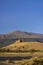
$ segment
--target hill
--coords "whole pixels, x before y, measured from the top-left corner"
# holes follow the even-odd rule
[[[22,42],[20,40],[16,41],[16,42],[2,48],[3,49],[8,49],[13,51],[17,51],[20,50],[24,51],[32,49],[39,50],[43,50],[43,44],[42,44],[39,42]]]
[[[14,65],[37,65],[38,64],[39,65],[40,62],[40,65],[43,65],[43,44],[40,42],[24,42],[20,40],[18,40],[9,45],[1,48],[0,50],[0,63],[3,63],[3,65],[5,64],[6,65],[11,65],[9,64]],[[7,60],[4,60],[5,58]],[[3,60],[1,61],[2,58]]]

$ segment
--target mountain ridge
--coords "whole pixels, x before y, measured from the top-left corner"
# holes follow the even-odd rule
[[[16,31],[5,34],[0,34],[0,39],[6,39],[19,38],[43,38],[43,34],[34,33],[30,32],[26,32],[18,30],[16,30]]]

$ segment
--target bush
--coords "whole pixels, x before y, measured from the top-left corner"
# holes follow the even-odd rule
[[[20,39],[20,42],[22,42],[24,41]]]
[[[10,52],[9,48],[8,50],[7,48],[6,52]]]
[[[28,51],[33,52],[39,52],[40,50],[31,49]]]
[[[31,58],[28,63],[27,61],[24,65],[43,65],[43,61],[42,57],[35,57],[33,58]]]

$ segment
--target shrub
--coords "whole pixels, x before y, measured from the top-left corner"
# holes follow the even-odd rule
[[[20,38],[20,42],[23,42],[22,38],[21,40]]]
[[[33,52],[39,52],[40,50],[31,49],[28,51]]]

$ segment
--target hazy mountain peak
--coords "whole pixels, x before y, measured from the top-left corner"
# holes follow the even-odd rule
[[[23,31],[17,30],[14,32],[21,32]]]
[[[41,34],[38,34],[30,32],[26,32],[18,30],[11,32],[7,34],[2,35],[4,34],[0,35],[0,39],[8,39],[21,38],[43,38],[43,34],[39,35]]]

